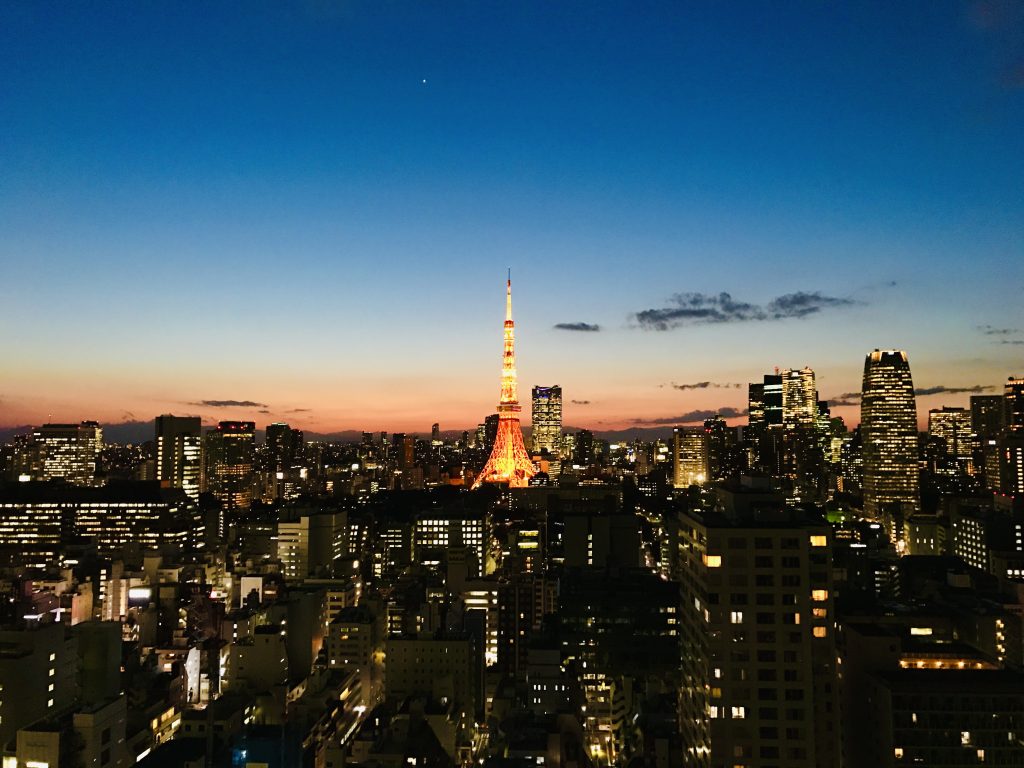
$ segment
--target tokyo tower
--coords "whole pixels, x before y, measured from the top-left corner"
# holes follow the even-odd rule
[[[506,300],[506,318],[504,324],[504,343],[500,400],[497,407],[499,420],[494,446],[487,463],[472,487],[478,488],[482,482],[506,483],[511,487],[527,487],[529,479],[537,472],[524,445],[519,418],[520,406],[518,402],[514,344],[514,322],[512,317],[511,281],[509,273]]]

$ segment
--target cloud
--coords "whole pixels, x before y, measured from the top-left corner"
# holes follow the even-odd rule
[[[682,391],[695,390],[701,390],[710,388],[719,389],[725,388],[726,389],[732,388],[739,389],[743,385],[739,383],[721,383],[706,381],[683,384],[672,382],[667,385],[672,388]],[[666,385],[659,385],[660,388]]]
[[[950,387],[939,385],[939,386],[916,388],[914,394],[918,396],[927,396],[939,394],[962,394],[966,393],[975,394],[981,393],[995,389],[995,386],[983,385],[977,385],[969,387]]]
[[[827,401],[830,406],[842,407],[843,406],[856,406],[860,404],[862,397],[861,392],[847,392],[828,399]]]
[[[817,292],[800,291],[775,297],[763,306],[735,300],[729,293],[723,292],[716,295],[690,292],[674,294],[668,301],[671,306],[644,310],[635,314],[636,322],[645,330],[665,331],[673,328],[694,325],[780,320],[790,318],[804,318],[828,309],[852,306],[860,303],[851,299],[827,296]]]
[[[1024,345],[1024,340],[1017,339],[1011,340],[1004,340],[1006,339],[1000,341],[1001,344],[1012,345]]]
[[[573,404],[578,405],[588,405],[592,402],[589,400],[574,400],[576,399],[569,401]]]
[[[560,330],[582,332],[596,332],[600,331],[600,326],[596,324],[592,324],[584,322],[572,322],[568,323],[558,323],[553,326],[555,330]]]
[[[1014,334],[1019,332],[1019,329],[1013,328],[997,328],[990,325],[980,325],[976,327],[980,332],[986,335],[997,336],[1005,336]]]
[[[262,414],[270,414],[271,412],[270,410],[264,409],[257,411]]]
[[[266,404],[250,400],[204,400],[186,403],[189,405],[203,407],[222,408],[236,407],[239,408],[268,408]]]
[[[285,412],[289,413],[301,413],[310,412],[313,410],[310,408],[293,408]]]
[[[677,416],[661,417],[650,419],[633,419],[633,423],[637,424],[654,425],[685,424],[701,423],[716,416],[720,416],[727,419],[740,417],[748,414],[746,409],[740,410],[729,406],[715,410],[705,410],[699,409],[690,411]]]

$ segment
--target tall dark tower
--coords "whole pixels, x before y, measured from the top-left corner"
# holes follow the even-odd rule
[[[920,510],[917,414],[913,383],[906,353],[900,350],[875,350],[866,356],[863,379],[861,413],[861,431],[863,444],[864,506],[866,515],[886,522],[894,539],[899,538],[896,523],[898,519],[905,519]]]
[[[512,315],[511,282],[509,277],[507,284],[506,305],[506,318],[504,324],[504,346],[500,397],[498,407],[498,428],[493,448],[488,461],[474,484],[474,488],[484,482],[506,483],[511,487],[526,487],[530,479],[536,472],[523,441],[519,415],[521,408],[518,401],[514,343],[514,323]]]

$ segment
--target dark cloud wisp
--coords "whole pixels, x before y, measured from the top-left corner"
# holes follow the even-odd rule
[[[727,389],[732,388],[739,389],[743,385],[739,383],[722,383],[707,381],[700,382],[681,384],[674,382],[667,384],[672,388],[682,391],[707,389],[711,388],[716,389]]]
[[[690,292],[674,294],[668,301],[669,306],[644,310],[635,314],[635,318],[640,327],[647,330],[664,331],[683,326],[694,325],[781,320],[789,318],[804,318],[824,310],[852,306],[858,303],[852,299],[828,296],[816,291],[812,292],[800,291],[772,298],[765,306],[735,300],[728,292],[722,292],[716,295]]]
[[[268,408],[267,404],[249,400],[235,400],[231,399],[221,400],[216,400],[213,399],[190,402],[186,404],[200,407],[223,408],[235,407],[239,408]]]
[[[740,410],[732,407],[727,407],[715,410],[707,410],[699,409],[690,411],[677,416],[661,417],[650,419],[634,419],[633,423],[640,425],[664,425],[701,423],[706,420],[719,416],[726,418],[736,418],[747,415],[747,409]]]
[[[570,400],[571,404],[580,405],[588,405],[592,402],[588,400],[578,400],[572,399],[574,400]]]
[[[572,322],[568,323],[558,323],[553,326],[555,330],[560,330],[582,332],[596,332],[600,331],[600,326],[596,324],[592,324],[584,322]]]
[[[993,390],[995,386],[980,385],[976,385],[969,387],[949,387],[942,385],[937,386],[916,388],[914,392],[915,396],[928,396],[938,394],[978,394]]]
[[[1018,333],[1020,329],[1012,328],[1000,328],[989,325],[980,325],[976,327],[982,334],[993,336],[1006,336]]]

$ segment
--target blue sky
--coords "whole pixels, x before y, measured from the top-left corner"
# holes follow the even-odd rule
[[[1021,365],[1024,284],[1024,11],[1018,3],[857,3],[329,2],[292,3],[0,3],[0,294],[6,319],[0,341],[0,423],[36,423],[49,418],[145,419],[166,411],[267,420],[291,411],[309,429],[463,427],[490,413],[497,395],[504,269],[512,265],[523,385],[561,383],[566,390],[568,423],[617,426],[743,404],[740,390],[672,390],[670,382],[748,382],[777,365],[815,367],[822,397],[857,390],[864,353],[877,346],[906,348],[918,386],[995,386]],[[805,293],[827,300],[802,317],[679,323],[666,331],[640,328],[635,313],[675,307],[674,294],[721,294],[762,307],[778,296]],[[206,399],[253,400],[266,409],[202,409]],[[919,408],[966,403],[966,392],[922,399]],[[558,331],[555,323],[597,323],[599,332]]]

